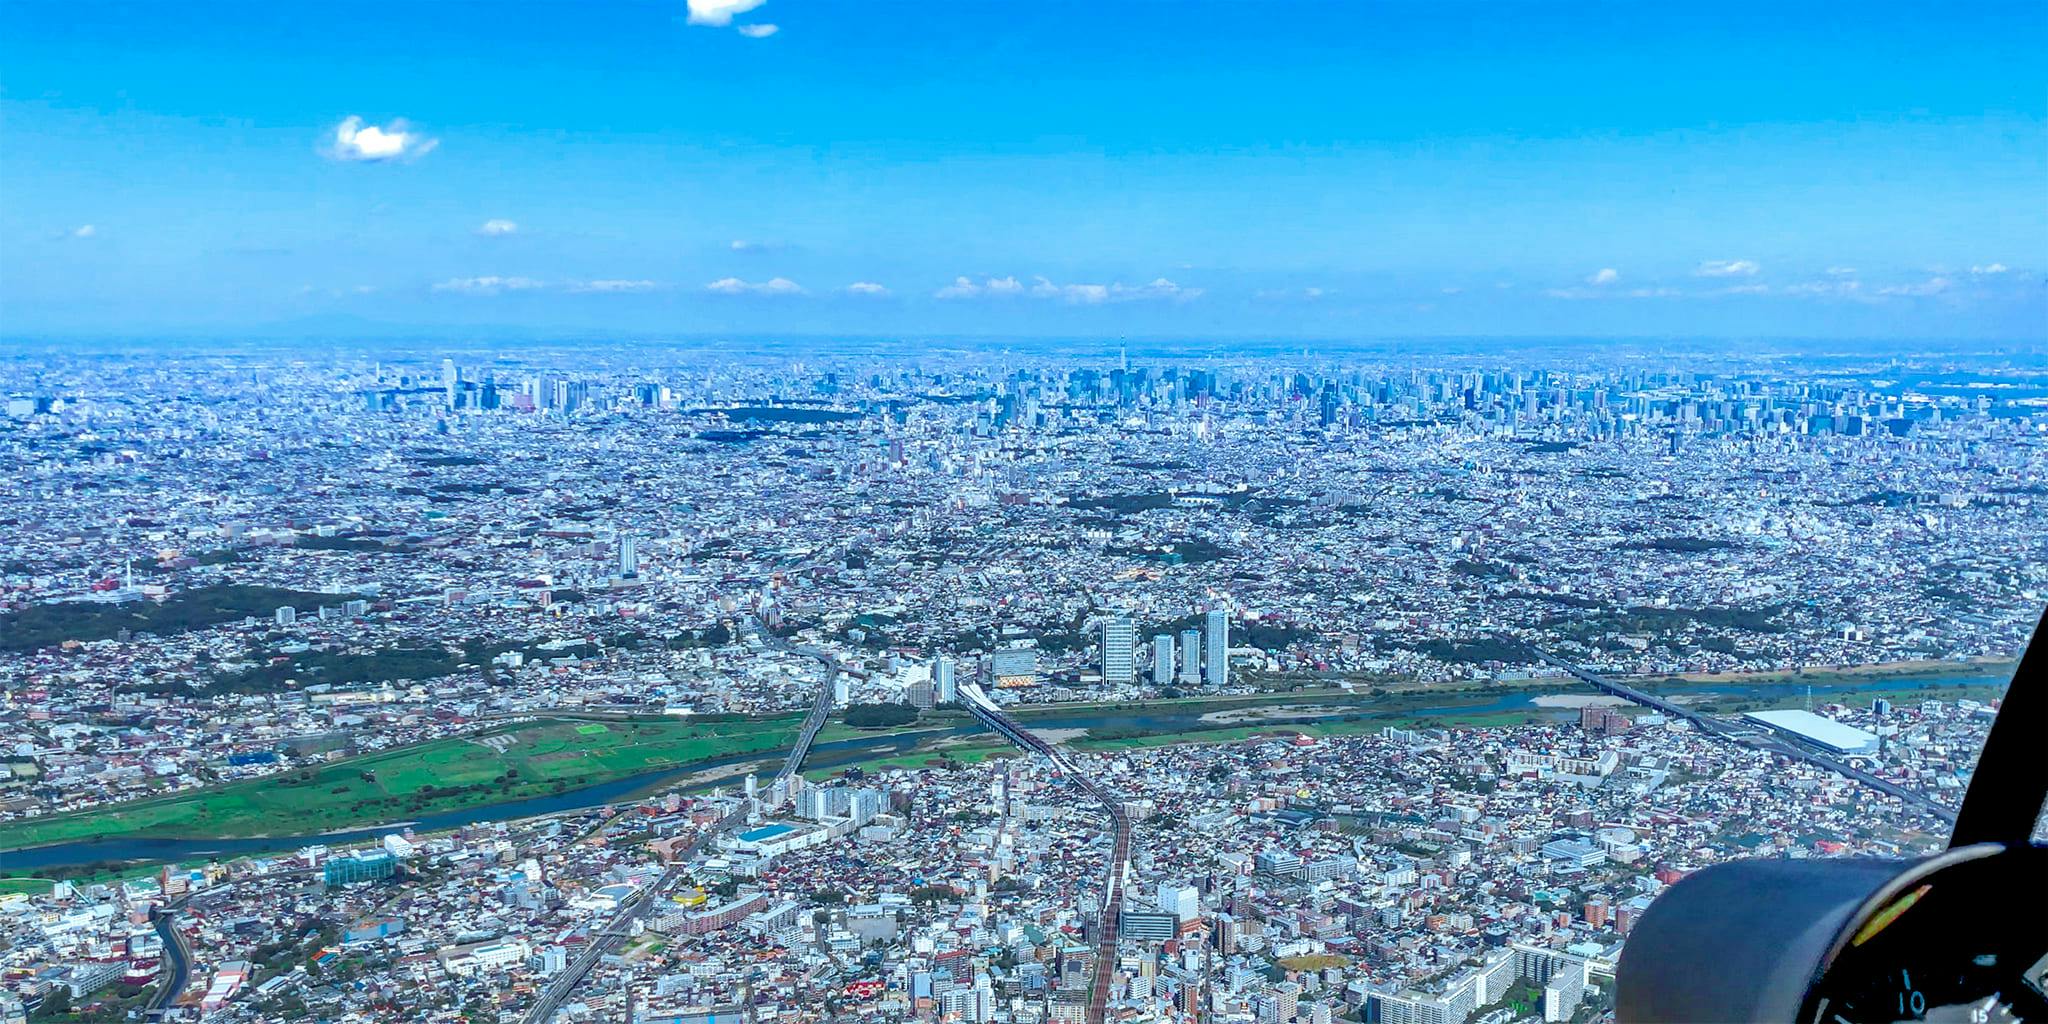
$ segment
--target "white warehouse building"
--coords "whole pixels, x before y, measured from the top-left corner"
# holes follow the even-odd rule
[[[1774,731],[1839,754],[1868,754],[1877,751],[1878,737],[1871,733],[1804,710],[1784,709],[1748,712],[1743,716]]]

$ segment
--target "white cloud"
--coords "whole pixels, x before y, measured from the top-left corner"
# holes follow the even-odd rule
[[[1857,273],[1857,268],[1845,266],[1831,266],[1825,269],[1825,273],[1831,276],[1840,277],[1844,277],[1853,275]]]
[[[956,278],[953,284],[941,288],[933,293],[936,299],[959,299],[986,296],[1014,296],[1025,290],[1015,277],[989,278],[978,284],[964,275]]]
[[[1702,262],[1695,271],[1697,276],[1710,277],[1754,276],[1761,270],[1760,264],[1755,261],[1746,259],[1710,260]]]
[[[1100,302],[1107,298],[1107,287],[1102,285],[1090,285],[1072,284],[1064,286],[1057,285],[1043,276],[1035,278],[1030,290],[1032,296],[1040,298],[1059,298],[1064,297],[1071,302]]]
[[[476,277],[451,279],[434,285],[433,290],[439,292],[455,292],[468,294],[493,295],[507,291],[528,291],[545,287],[545,282],[539,280],[517,276],[507,277],[493,275]]]
[[[1003,297],[1027,294],[1034,298],[1064,302],[1077,305],[1096,305],[1115,302],[1155,300],[1176,301],[1192,300],[1202,294],[1202,289],[1186,288],[1164,277],[1142,285],[1129,285],[1119,282],[1105,284],[1093,283],[1056,283],[1043,276],[1036,277],[1028,288],[1014,277],[986,278],[979,284],[964,276],[934,292],[934,298],[957,299],[983,297]]]
[[[743,36],[753,39],[763,39],[775,35],[779,30],[779,26],[772,23],[740,25],[736,30]]]
[[[1570,300],[1610,299],[1621,298],[1673,298],[1681,294],[1678,290],[1666,287],[1644,287],[1622,290],[1599,287],[1588,287],[1577,286],[1568,288],[1553,288],[1545,290],[1544,294],[1551,298]]]
[[[763,5],[767,0],[687,0],[687,22],[692,25],[715,27],[730,27],[733,17],[751,11]]]
[[[91,224],[85,224],[76,228],[70,233],[72,238],[84,239],[94,237],[97,233],[97,229],[95,225]]]
[[[655,281],[640,279],[596,279],[577,283],[570,286],[570,291],[580,293],[627,293],[653,291],[660,286]]]
[[[877,297],[885,297],[890,294],[890,290],[881,284],[863,281],[858,281],[847,286],[844,290],[850,294]]]
[[[332,145],[326,152],[334,159],[355,162],[379,162],[400,159],[412,159],[426,154],[438,146],[438,141],[415,131],[402,119],[392,121],[386,126],[368,125],[359,116],[351,115],[339,123],[333,131]]]
[[[516,233],[518,229],[517,223],[509,219],[497,218],[491,218],[482,223],[477,230],[478,234],[486,236],[504,236]]]
[[[1276,302],[1301,301],[1314,301],[1327,295],[1325,288],[1311,286],[1298,289],[1289,288],[1277,289],[1261,289],[1253,292],[1254,300]]]
[[[775,277],[763,282],[753,283],[732,276],[711,282],[705,286],[706,290],[719,294],[736,295],[750,294],[775,296],[805,295],[805,290],[794,281],[781,277]]]
[[[1850,296],[1860,291],[1862,282],[1854,280],[1828,280],[1805,282],[1787,286],[1780,290],[1782,294],[1801,297],[1817,297]]]
[[[1922,297],[1938,295],[1948,291],[1952,284],[1951,280],[1945,277],[1937,276],[1922,282],[1882,287],[1876,290],[1876,294],[1883,296]]]
[[[1148,285],[1125,285],[1119,281],[1113,285],[1062,285],[1060,298],[1071,303],[1134,303],[1138,301],[1186,301],[1200,297],[1203,289],[1185,289],[1160,276]]]
[[[1975,265],[1970,268],[1971,274],[1981,276],[2005,274],[2009,269],[2005,264],[1995,262],[1987,265]]]
[[[1617,270],[1613,268],[1601,268],[1586,279],[1587,283],[1596,286],[1603,286],[1616,282],[1620,276]]]

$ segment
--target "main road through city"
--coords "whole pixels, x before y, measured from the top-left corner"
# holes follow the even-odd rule
[[[1740,724],[1691,710],[1683,706],[1596,674],[1508,634],[1496,634],[1496,639],[1523,648],[1542,661],[1565,671],[1578,680],[1603,691],[1691,723],[1707,735],[1770,753],[1802,760],[1841,775],[1900,800],[1907,805],[1953,825],[1956,817],[1955,811],[1914,790],[1901,786],[1813,749]]]
[[[695,837],[691,843],[677,851],[671,865],[652,885],[637,892],[620,905],[609,920],[590,940],[584,951],[556,977],[522,1019],[522,1024],[541,1024],[552,1019],[591,970],[606,956],[614,953],[631,933],[632,923],[687,874],[683,866],[712,839],[746,822],[750,810],[744,805]],[[832,708],[839,666],[828,655],[817,649],[793,645],[786,639],[764,631],[767,642],[779,649],[801,653],[817,658],[826,670],[819,691],[795,742],[774,779],[779,784],[796,775]]]
[[[959,688],[973,714],[1018,747],[1045,756],[1064,775],[1102,805],[1113,826],[1112,852],[1107,864],[1103,902],[1099,919],[1096,954],[1086,1017],[1087,1024],[1102,1024],[1106,1016],[1106,1006],[1114,973],[1124,889],[1129,873],[1131,825],[1121,802],[1101,786],[1077,770],[1062,751],[1016,723],[985,695],[978,684],[966,683]]]

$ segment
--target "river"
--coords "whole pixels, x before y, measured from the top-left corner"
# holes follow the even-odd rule
[[[485,822],[516,820],[578,811],[638,798],[718,767],[755,766],[769,757],[758,753],[712,759],[635,775],[566,792],[427,815],[409,821],[312,835],[226,839],[110,837],[0,852],[0,871],[29,872],[112,862],[166,863],[287,852],[309,845],[364,842],[407,827],[420,832],[442,831]],[[806,768],[832,767],[912,751],[923,740],[985,732],[979,724],[963,718],[961,725],[918,733],[849,738],[815,744]],[[1098,709],[1083,712],[1034,714],[1020,720],[1030,729],[1085,729],[1103,727],[1172,733],[1202,726],[1200,712],[1133,712]],[[1533,714],[1559,718],[1576,717],[1576,710],[1538,707],[1531,700],[1548,692],[1579,692],[1582,688],[1560,682],[1554,689],[1522,689],[1489,700],[1377,711],[1364,704],[1355,708],[1334,704],[1331,714],[1389,718],[1525,710]],[[2003,686],[2009,676],[1977,673],[1933,677],[1848,679],[1813,684],[1816,701],[1866,692],[1924,687]],[[1714,682],[1676,684],[1655,690],[1661,697],[1689,696],[1734,701],[1804,695],[1804,686]],[[1311,721],[1320,716],[1302,715],[1229,723],[1235,725],[1279,725]],[[738,785],[746,770],[709,780],[708,785]]]

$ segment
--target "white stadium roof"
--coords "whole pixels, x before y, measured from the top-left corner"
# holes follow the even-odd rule
[[[1853,750],[1865,748],[1875,744],[1877,737],[1871,733],[1804,710],[1784,709],[1748,712],[1745,717],[1777,729],[1795,734],[1824,746],[1839,750]]]

